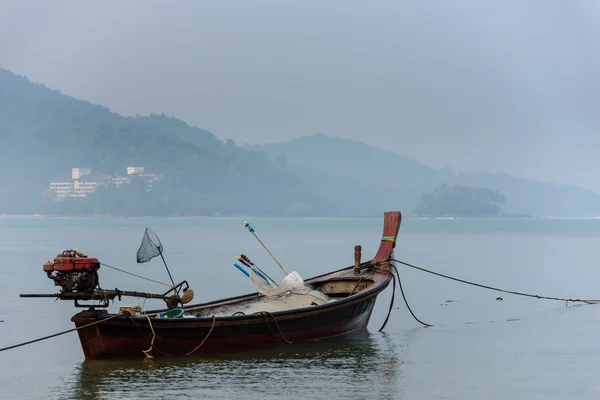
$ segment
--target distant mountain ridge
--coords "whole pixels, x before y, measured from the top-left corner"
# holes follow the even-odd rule
[[[145,117],[122,117],[103,107],[69,97],[0,68],[0,168],[0,213],[120,213],[127,208],[127,214],[176,215],[220,215],[243,214],[270,215],[320,215],[331,212],[333,205],[326,204],[308,190],[306,184],[287,169],[270,163],[265,156],[258,156],[229,142],[223,142],[212,133],[190,126],[182,121],[162,115],[153,115]],[[144,202],[144,208],[130,204],[134,198],[119,192],[120,200],[99,197],[91,201],[50,202],[42,196],[47,190],[50,181],[68,174],[73,167],[91,168],[95,172],[111,174],[124,171],[129,166],[140,166],[165,177],[150,193],[138,193],[134,200]],[[272,191],[277,192],[276,196],[265,196]]]
[[[302,168],[308,167],[330,173],[335,177],[354,180],[354,185],[366,184],[375,185],[379,188],[374,190],[395,197],[408,209],[413,210],[421,195],[444,183],[485,188],[503,193],[506,197],[505,212],[509,214],[525,214],[548,217],[593,216],[600,215],[600,196],[592,190],[569,185],[551,183],[519,178],[503,173],[456,174],[448,168],[439,170],[428,167],[411,158],[368,145],[361,142],[328,136],[322,133],[318,133],[283,142],[260,145],[245,145],[248,149],[258,152],[265,152],[273,159],[284,157],[289,164]]]
[[[0,214],[45,213],[67,215],[92,214],[145,215],[261,215],[284,216],[379,216],[383,210],[400,209],[409,216],[423,194],[444,183],[486,188],[506,195],[505,212],[513,214],[530,214],[536,216],[571,216],[600,215],[600,196],[588,189],[521,179],[509,175],[483,173],[468,175],[456,174],[449,170],[434,170],[410,158],[359,142],[318,134],[300,137],[287,142],[250,146],[238,146],[231,140],[223,141],[210,132],[190,126],[182,121],[162,115],[123,117],[106,108],[67,96],[5,70],[0,71]],[[98,191],[88,198],[54,202],[48,198],[49,181],[67,176],[73,167],[91,168],[95,173],[112,174],[125,171],[131,165],[165,176],[147,193],[143,185],[132,186],[124,190]]]

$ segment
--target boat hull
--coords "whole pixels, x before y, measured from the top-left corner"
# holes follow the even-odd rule
[[[215,318],[214,323],[211,317],[195,318],[163,319],[121,316],[87,327],[80,327],[108,317],[105,311],[83,311],[75,315],[72,320],[79,329],[78,331],[85,358],[91,360],[147,357],[144,351],[152,348],[148,353],[155,357],[198,355],[217,352],[222,353],[255,347],[325,339],[365,329],[368,325],[378,294],[390,283],[388,278],[364,295],[359,295],[354,299],[346,299],[318,307],[307,308],[290,312],[267,313],[248,316]]]
[[[369,322],[377,297],[393,280],[388,266],[392,259],[401,219],[401,212],[385,212],[382,240],[375,258],[365,263],[360,263],[360,250],[355,247],[355,265],[306,280],[306,284],[336,298],[333,302],[271,313],[259,313],[218,317],[212,316],[232,305],[240,305],[258,298],[258,293],[186,307],[186,314],[194,317],[165,319],[148,316],[132,316],[108,314],[106,310],[94,310],[82,311],[71,318],[77,328],[85,358],[90,360],[146,357],[147,353],[155,357],[199,355],[216,352],[224,353],[254,347],[326,339],[365,329]],[[158,315],[159,311],[147,311],[151,316]]]

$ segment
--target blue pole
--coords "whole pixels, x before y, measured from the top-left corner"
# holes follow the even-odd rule
[[[252,266],[250,268],[259,276],[268,284],[271,285],[271,282],[260,272]]]
[[[234,263],[234,266],[238,269],[248,277],[250,277],[250,273],[243,268],[237,263]]]

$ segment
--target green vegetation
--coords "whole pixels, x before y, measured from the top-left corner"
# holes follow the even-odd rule
[[[423,207],[422,194],[443,183],[471,187],[483,187],[506,194],[506,204],[494,201],[490,204],[504,205],[505,212],[512,214],[525,213],[538,216],[600,215],[600,196],[587,189],[520,179],[504,174],[488,174],[458,175],[449,170],[435,170],[407,157],[357,142],[318,134],[297,138],[291,141],[259,146],[239,146],[231,140],[221,141],[213,134],[164,115],[122,117],[103,107],[72,98],[4,70],[0,71],[0,214],[58,214],[62,215],[103,214],[130,215],[207,215],[336,216],[380,216],[384,210],[399,209],[408,214],[416,206]],[[49,191],[49,181],[69,180],[71,167],[91,168],[93,172],[107,175],[124,174],[128,166],[142,166],[148,172],[163,176],[148,193],[145,182],[134,179],[130,185],[102,187],[86,198],[70,198],[57,202]],[[492,215],[497,209],[474,200],[438,210],[431,204],[430,212]]]
[[[166,215],[226,215],[243,214],[266,215],[323,215],[331,213],[333,206],[313,195],[306,184],[288,169],[269,160],[265,154],[256,154],[237,146],[232,141],[222,142],[210,132],[189,126],[181,121],[161,115],[127,118],[112,113],[106,108],[68,97],[0,69],[0,168],[0,213]],[[113,187],[95,192],[92,196],[55,202],[46,194],[50,180],[69,179],[72,167],[90,167],[93,172],[113,175],[116,171],[123,175],[128,166],[141,166],[164,177],[148,192],[140,185]]]
[[[430,192],[423,194],[420,201],[415,208],[415,213],[420,216],[433,217],[451,216],[456,217],[491,217],[501,215],[502,207],[505,203],[504,195],[496,191],[478,187],[468,187],[456,185],[449,185],[443,184]]]

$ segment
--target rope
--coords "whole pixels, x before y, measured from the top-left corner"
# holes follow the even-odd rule
[[[281,330],[276,319],[273,315],[273,314],[267,311],[259,311],[258,313],[262,314],[266,321],[268,326],[272,333],[271,326],[267,318],[267,315],[270,315],[274,322],[282,339],[288,344],[292,344],[293,343],[286,339]]]
[[[153,348],[154,342],[156,335],[152,325],[150,317],[146,314],[144,312],[144,317],[148,318],[147,319],[152,332],[152,338],[150,342],[150,347],[146,350],[141,351],[146,355],[146,359],[152,359],[153,357],[150,353]]]
[[[268,327],[276,343],[280,343],[279,342],[273,331],[271,327],[271,325],[268,320],[266,316],[266,315],[261,312],[257,312],[260,313],[264,317]]]
[[[387,324],[393,308],[395,295],[396,281],[396,279],[393,273],[392,273],[388,270],[392,276],[393,280],[392,293],[390,304],[387,315],[382,325],[378,331],[379,332],[383,331],[383,330]],[[380,270],[379,268],[375,267],[375,268]]]
[[[510,294],[540,299],[553,300],[568,302],[581,302],[589,304],[594,304],[600,302],[600,300],[590,299],[577,299],[554,297],[544,296],[526,293],[507,290],[485,285],[476,283],[453,277],[439,273],[411,264],[399,260],[393,259],[391,260],[409,267],[434,275],[455,281],[478,287]]]
[[[136,327],[140,333],[141,336],[150,344],[151,344],[151,342],[144,334],[137,323],[135,321],[133,317],[129,316],[129,317],[131,321]],[[164,355],[165,356],[171,356],[171,355],[163,351],[156,346],[153,346],[152,349],[157,351]]]
[[[108,318],[102,319],[82,326],[74,328],[54,334],[43,337],[29,341],[10,346],[6,347],[0,349],[0,352],[23,346],[37,342],[52,338],[68,333],[89,327],[95,325],[96,325],[121,316],[121,314],[117,314]]]
[[[148,321],[153,335],[150,341],[150,347],[146,350],[141,351],[146,355],[147,360],[155,357],[149,353],[154,349],[158,351],[162,354],[166,356],[171,356],[171,355],[162,351],[154,346],[154,342],[156,335],[152,325],[151,320],[147,314],[144,314]],[[212,325],[208,333],[201,343],[195,348],[189,352],[185,355],[191,355],[201,347],[205,342],[208,338],[212,332],[216,324],[216,318],[213,314],[213,320]],[[144,338],[147,339],[143,334],[139,327],[132,318],[131,320],[138,329]]]
[[[390,266],[395,269],[396,274],[398,277],[398,285],[401,291],[403,298],[408,309],[416,321],[427,327],[432,325],[425,323],[418,319],[412,310],[408,303],[402,287],[400,276],[398,272],[398,271],[394,265]],[[394,277],[393,273],[392,276]]]
[[[353,289],[347,297],[349,297],[353,295],[361,282],[362,282],[363,278],[362,275],[359,280],[357,282]],[[369,277],[370,279],[370,276]]]
[[[206,336],[198,346],[191,351],[187,353],[186,354],[186,355],[190,355],[192,354],[202,346],[208,338],[212,332],[215,326],[216,322],[216,317],[214,314],[213,317],[212,325],[207,335]]]
[[[174,287],[172,285],[166,284],[162,282],[158,281],[139,275],[130,272],[111,266],[104,263],[100,263],[101,265],[124,273],[133,276],[155,283],[170,287]]]
[[[431,324],[428,324],[420,320],[414,313],[409,305],[402,286],[400,276],[397,269],[393,264],[389,264],[390,269],[385,270],[376,266],[372,266],[377,270],[390,273],[393,279],[392,294],[391,300],[387,315],[381,327],[378,331],[382,331],[386,326],[392,311],[394,302],[395,294],[395,290],[396,284],[398,284],[406,306],[409,311],[415,320],[423,325],[427,327],[432,326]],[[391,267],[395,271],[396,275],[391,271]],[[397,280],[395,279],[397,274]]]

